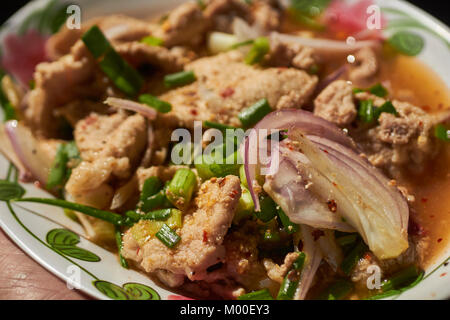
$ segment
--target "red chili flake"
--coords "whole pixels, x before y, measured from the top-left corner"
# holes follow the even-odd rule
[[[208,240],[208,234],[204,229],[203,231],[203,241],[205,244]]]
[[[195,116],[199,114],[198,113],[196,109],[190,109],[190,113]]]
[[[440,238],[436,241],[439,243],[444,239]]]
[[[430,215],[430,218],[434,218],[435,216],[434,215]]]
[[[372,257],[371,257],[370,253],[366,253],[364,256],[364,259],[371,261]]]
[[[316,241],[322,236],[324,236],[324,231],[318,229],[314,229],[311,234],[312,234],[312,235],[314,239],[314,241]]]
[[[431,110],[430,106],[426,105],[425,105],[421,107],[424,111],[428,111],[427,112]]]
[[[439,276],[442,277],[443,277],[447,275],[447,273],[443,273]]]
[[[422,226],[412,219],[410,217],[408,227],[408,233],[412,235],[414,235],[421,236],[425,234],[425,230]]]
[[[237,190],[233,190],[230,195],[230,197],[234,199],[236,197],[238,193],[238,191]]]
[[[301,241],[300,239],[297,247],[299,251],[302,251],[303,250],[303,246],[304,246],[302,239]]]
[[[332,185],[335,187],[338,185],[334,182],[332,182]]]
[[[427,198],[421,198],[421,202],[425,203],[429,200]]]
[[[324,149],[321,149],[323,152],[328,154],[328,151]]]
[[[235,91],[233,88],[228,87],[222,91],[221,94],[221,95],[223,98],[227,98],[233,95]]]
[[[330,211],[334,213],[335,212],[337,211],[337,202],[336,204],[335,200],[331,200],[327,201],[327,204]]]
[[[140,247],[138,247],[136,251],[137,256],[138,255],[140,251]]]

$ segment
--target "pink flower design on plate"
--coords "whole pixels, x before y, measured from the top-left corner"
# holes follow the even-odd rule
[[[21,35],[12,33],[6,35],[3,41],[2,49],[1,66],[19,82],[28,87],[30,80],[32,80],[34,71],[37,64],[48,60],[45,47],[46,42],[48,37],[41,35],[38,31],[31,29]]]
[[[347,1],[339,0],[333,0],[324,13],[323,18],[323,22],[327,25],[328,29],[339,37],[344,39],[348,36],[351,35],[357,39],[369,39],[367,38],[379,39],[383,37],[381,32],[386,23],[385,18],[380,14],[380,28],[370,30],[368,27],[368,20],[374,13],[371,11],[367,12],[370,6],[374,5],[373,0],[361,0],[354,3],[348,3]]]

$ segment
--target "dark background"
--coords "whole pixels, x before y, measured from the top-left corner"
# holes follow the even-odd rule
[[[410,0],[408,1],[423,9],[448,25],[450,25],[450,1],[446,0],[426,0],[428,1],[420,0]],[[27,0],[3,0],[1,5],[0,16],[0,25],[10,16],[21,7],[29,1]]]

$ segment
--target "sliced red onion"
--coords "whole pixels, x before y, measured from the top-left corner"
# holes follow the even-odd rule
[[[264,189],[271,197],[283,210],[288,216],[292,222],[300,224],[305,224],[315,228],[334,229],[346,232],[353,232],[354,228],[343,222],[342,217],[328,208],[327,199],[321,198],[310,190],[308,184],[310,180],[308,171],[303,170],[304,166],[298,166],[298,163],[304,164],[310,161],[300,153],[296,151],[297,159],[293,159],[291,151],[286,151],[282,148],[278,170],[275,175],[267,175]]]
[[[317,86],[315,90],[316,93],[319,93],[331,83],[338,79],[347,72],[348,68],[348,65],[344,65],[339,68],[321,80]]]
[[[259,122],[255,126],[245,141],[241,146],[241,153],[244,157],[245,171],[250,193],[255,204],[255,210],[260,211],[260,206],[255,186],[257,186],[256,177],[258,166],[254,160],[259,158],[259,145],[258,141],[260,140],[259,133],[260,129],[275,130],[281,130],[296,127],[300,128],[307,134],[320,136],[344,145],[352,149],[356,149],[356,145],[343,131],[333,124],[319,117],[315,116],[310,112],[298,109],[285,109],[272,112]]]
[[[300,281],[294,296],[294,300],[304,300],[309,289],[322,259],[322,253],[319,247],[315,242],[312,233],[314,231],[311,227],[304,225],[300,225],[300,234],[301,240],[303,244],[302,252],[304,252],[306,256],[305,263],[301,274]]]
[[[395,195],[397,191],[387,184],[380,187],[376,175],[376,169],[372,167],[359,165],[363,161],[357,160],[350,162],[344,154],[333,154],[335,150],[321,149],[310,140],[298,129],[293,129],[288,131],[289,138],[299,143],[299,149],[310,161],[312,170],[320,173],[311,175],[313,187],[322,190],[329,190],[337,204],[337,208],[347,221],[357,230],[368,245],[371,251],[380,259],[394,258],[398,256],[408,248],[407,222],[402,219],[409,216],[409,209],[405,199],[401,197],[390,196],[391,193]],[[401,204],[395,203],[400,200]]]
[[[155,136],[153,127],[151,123],[147,123],[147,147],[140,163],[140,166],[147,167],[150,165],[151,158],[153,154],[154,142]]]
[[[157,115],[157,111],[154,109],[144,104],[143,104],[133,101],[125,99],[116,98],[112,97],[109,97],[103,102],[113,107],[127,110],[136,112],[142,115],[150,120],[152,120],[156,119]]]
[[[2,151],[9,153],[4,155],[9,158],[16,166],[20,172],[20,178],[23,180],[29,180],[30,178],[34,178],[44,185],[46,184],[49,172],[53,161],[41,148],[37,139],[33,135],[30,129],[15,120],[11,120],[6,123],[4,129],[6,134],[4,137],[9,141],[2,141]],[[8,144],[9,144],[13,152],[8,151]]]

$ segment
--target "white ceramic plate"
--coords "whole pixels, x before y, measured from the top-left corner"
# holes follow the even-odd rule
[[[115,255],[83,238],[84,232],[80,225],[68,218],[61,209],[37,204],[24,203],[8,205],[1,201],[0,206],[0,226],[23,250],[44,267],[62,279],[68,281],[74,280],[79,282],[81,290],[93,297],[101,299],[178,299],[183,298],[160,287],[143,274],[122,268]],[[384,9],[383,13],[389,22],[395,22],[399,27],[387,29],[387,33],[402,29],[412,29],[425,40],[425,46],[418,58],[424,61],[442,77],[450,88],[450,45],[450,33],[449,28],[426,13],[403,1],[380,0],[375,3]],[[114,13],[126,13],[137,16],[147,16],[170,9],[182,1],[178,0],[129,0],[125,1],[115,0],[80,0],[75,2],[81,6],[83,20],[96,16]],[[426,271],[424,279],[414,287],[392,298],[397,299],[445,299],[450,297],[450,268],[448,264],[450,253],[450,246],[447,247],[434,265]],[[16,13],[2,29],[0,37],[2,41],[7,34],[15,33],[25,20],[38,9],[46,6],[48,0],[39,0],[31,2]],[[16,171],[4,157],[0,155],[0,179],[15,179]],[[27,196],[50,197],[50,195],[31,184],[23,184],[27,192]],[[71,239],[70,250],[59,250],[58,243],[67,238]]]

